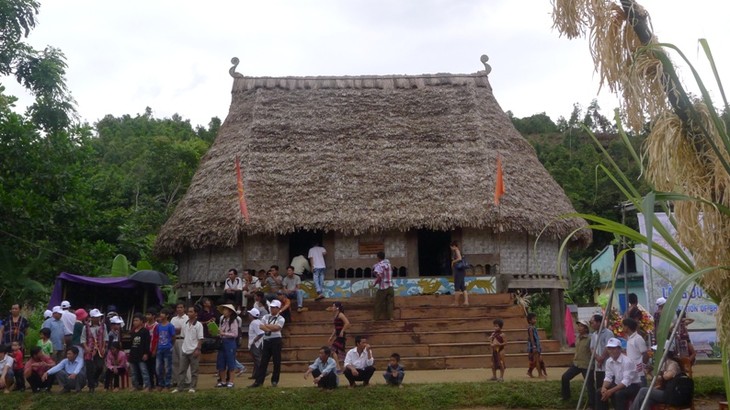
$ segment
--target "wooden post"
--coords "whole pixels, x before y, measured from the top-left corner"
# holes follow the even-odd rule
[[[564,301],[564,289],[550,289],[550,301],[551,315],[552,333],[551,338],[560,342],[561,346],[566,345],[565,328],[565,311],[566,307]]]

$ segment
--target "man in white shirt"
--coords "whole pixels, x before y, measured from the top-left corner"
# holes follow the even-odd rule
[[[14,360],[10,353],[11,353],[11,349],[9,345],[0,345],[0,389],[4,390],[4,393],[9,393],[11,388],[14,384],[15,380],[13,368]]]
[[[197,321],[197,315],[200,308],[196,306],[194,307],[189,307],[187,315],[188,319],[182,327],[181,332],[183,338],[181,348],[179,371],[177,378],[179,381],[178,387],[171,392],[174,393],[181,391],[187,388],[189,393],[195,393],[197,386],[199,367],[199,360],[204,334],[203,327],[201,323]],[[189,372],[190,376],[190,382],[185,381]]]
[[[636,366],[621,350],[621,341],[615,338],[611,338],[606,345],[609,357],[605,364],[605,377],[600,393],[600,399],[596,403],[596,409],[608,409],[609,398],[615,410],[624,410],[628,409],[628,404],[637,394],[641,387],[641,383],[639,375],[636,371]]]
[[[344,374],[348,381],[350,387],[354,387],[356,381],[362,381],[364,386],[368,386],[371,378],[375,371],[373,364],[374,360],[371,347],[367,342],[367,337],[356,336],[355,340],[356,346],[347,353],[344,362]]]
[[[75,313],[71,311],[71,305],[69,301],[64,300],[61,304],[62,313],[62,317],[61,319],[64,325],[64,342],[66,346],[70,346],[74,328],[76,321],[76,317]]]
[[[590,336],[590,348],[595,360],[593,367],[588,372],[588,383],[587,387],[589,403],[589,407],[596,408],[594,404],[597,400],[600,401],[600,387],[603,383],[605,375],[605,362],[608,358],[608,352],[605,347],[609,339],[614,337],[613,332],[604,326],[601,330],[601,324],[603,321],[603,316],[599,314],[594,314],[589,321],[590,326],[593,331]]]
[[[645,341],[638,332],[638,324],[633,318],[625,318],[622,322],[624,328],[627,334],[627,343],[626,354],[629,359],[635,364],[637,373],[639,374],[641,381],[642,387],[646,385],[646,379],[644,371],[644,365],[649,361],[648,349]]]
[[[252,356],[254,365],[253,366],[253,371],[251,379],[255,379],[260,366],[262,354],[263,339],[265,332],[260,327],[262,323],[260,319],[261,313],[257,308],[253,308],[247,312],[251,319],[248,328],[248,347],[249,351]]]
[[[172,365],[173,369],[172,378],[172,384],[176,385],[181,382],[178,377],[180,366],[181,349],[183,342],[184,336],[182,333],[183,326],[188,322],[189,318],[185,311],[185,305],[179,302],[176,306],[175,316],[170,319],[170,323],[175,327],[176,339],[173,348]],[[190,375],[188,371],[184,380],[185,383],[190,383]]]
[[[326,255],[326,250],[322,247],[320,243],[315,243],[308,253],[309,262],[312,269],[315,288],[318,295],[314,300],[320,300],[324,298],[323,292],[324,290],[324,279],[326,267],[324,256]]]
[[[295,274],[301,277],[307,272],[311,272],[311,267],[309,262],[307,258],[303,255],[297,255],[291,260],[291,265],[294,269]],[[305,280],[307,277],[305,274]]]
[[[274,299],[269,305],[271,313],[264,315],[261,321],[260,329],[264,331],[261,363],[258,370],[255,382],[248,387],[259,387],[263,384],[266,374],[269,361],[273,358],[273,371],[271,381],[273,387],[277,386],[280,378],[282,341],[282,336],[281,332],[285,323],[285,319],[280,315],[281,301]]]
[[[224,285],[224,298],[228,300],[232,301],[236,308],[236,309],[240,309],[242,301],[243,281],[242,279],[238,277],[238,271],[233,268],[228,271],[227,276]]]

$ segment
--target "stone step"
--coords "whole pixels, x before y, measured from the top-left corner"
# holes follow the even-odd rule
[[[469,330],[460,332],[444,331],[422,332],[419,333],[405,332],[394,332],[372,333],[369,334],[373,345],[421,343],[429,344],[440,343],[456,343],[483,342],[491,334],[491,330]],[[332,331],[314,334],[291,334],[286,341],[288,347],[301,347],[322,345],[327,343]],[[504,331],[505,335],[507,341],[519,341],[526,342],[527,338],[527,333],[526,329],[512,329]],[[354,340],[355,334],[348,332],[348,345],[354,345]],[[544,330],[538,330],[539,337],[543,340],[548,339]]]
[[[442,306],[447,307],[454,302],[454,295],[415,295],[406,297],[396,296],[394,299],[394,304],[396,308],[405,307],[428,306]],[[318,310],[320,306],[324,308],[330,306],[335,302],[342,302],[346,310],[358,308],[373,308],[374,298],[368,297],[353,297],[349,298],[329,298],[320,300],[304,299],[305,306]],[[493,294],[469,294],[469,301],[471,306],[514,305],[514,299],[510,293],[495,293]]]
[[[443,331],[447,330],[458,332],[468,330],[477,330],[492,331],[494,327],[492,322],[497,316],[485,316],[477,318],[459,318],[449,319],[439,318],[401,319],[389,321],[373,321],[351,322],[349,334],[368,334],[384,332],[416,332]],[[297,322],[295,317],[294,322],[284,326],[285,332],[290,335],[295,335],[321,333],[327,333],[332,331],[332,323],[319,323]],[[526,323],[523,317],[504,317],[504,329],[526,329]]]
[[[464,318],[489,316],[505,318],[510,317],[519,317],[524,318],[524,312],[520,306],[509,304],[499,305],[482,306],[472,305],[465,307],[443,306],[429,306],[395,307],[394,312],[394,318],[399,319],[428,318],[434,317],[449,318]],[[300,313],[292,311],[292,319],[293,323],[330,322],[334,319],[333,312],[319,306],[304,305],[310,310]],[[350,322],[365,321],[372,320],[374,312],[372,306],[365,307],[345,308],[345,314]]]
[[[408,356],[415,357],[450,356],[477,355],[486,355],[491,354],[491,348],[486,342],[423,344],[408,343],[404,344],[379,344],[374,338],[368,341],[373,344],[376,356],[389,355],[394,352],[407,352]],[[315,358],[320,348],[327,343],[302,347],[291,347],[286,345],[282,350],[282,361],[304,361]],[[507,354],[527,353],[527,343],[522,341],[507,342],[506,350]],[[550,340],[542,340],[543,352],[560,352],[560,346],[558,341]],[[247,349],[242,348],[237,351],[239,361],[246,360],[250,357]],[[217,354],[212,352],[203,355],[201,360],[214,362]]]

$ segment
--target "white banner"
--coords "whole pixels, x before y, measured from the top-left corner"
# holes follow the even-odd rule
[[[655,302],[658,297],[668,298],[673,289],[673,284],[678,282],[683,278],[684,274],[676,270],[672,265],[657,257],[652,257],[651,262],[653,270],[648,266],[648,255],[644,252],[636,252],[638,265],[639,258],[644,260],[643,267],[644,285],[652,314],[656,309]],[[687,317],[695,320],[689,327],[689,330],[716,330],[716,319],[717,305],[706,296],[703,289],[698,285],[693,292],[691,287],[684,292],[682,297],[684,301],[691,296],[690,302],[687,309]],[[664,226],[671,235],[675,236],[676,232],[665,213],[656,213],[655,216]],[[661,236],[655,234],[652,238],[653,242],[667,249],[671,249]],[[646,235],[644,215],[639,213],[638,218],[641,235]]]

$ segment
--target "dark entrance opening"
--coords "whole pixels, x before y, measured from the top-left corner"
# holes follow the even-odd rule
[[[419,269],[419,276],[447,276],[451,275],[450,262],[450,250],[451,236],[450,232],[427,230],[423,229],[418,231],[418,247]]]
[[[322,244],[323,236],[323,231],[298,230],[289,235],[289,262],[296,256],[301,255],[307,258],[309,250],[315,243]],[[312,272],[307,270],[303,273],[302,278],[305,279],[312,279]]]

